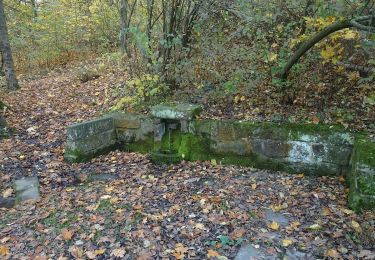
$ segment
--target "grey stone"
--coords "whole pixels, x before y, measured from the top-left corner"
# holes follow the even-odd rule
[[[104,148],[109,147],[115,144],[116,142],[116,134],[114,130],[113,129],[108,131],[94,134],[90,135],[83,139],[73,140],[68,141],[66,146],[66,150],[77,151],[82,154],[89,153],[95,153],[95,152]]]
[[[127,114],[123,113],[116,113],[112,116],[114,120],[114,127],[116,128],[133,129],[137,129],[141,127],[141,122],[142,116],[134,114],[128,113]]]
[[[242,246],[234,259],[237,260],[250,260],[265,259],[269,260],[273,259],[277,259],[277,255],[271,255],[266,252],[265,251],[264,249],[260,248],[256,248],[252,245],[246,244]]]
[[[76,140],[88,138],[97,134],[114,130],[114,121],[112,117],[103,117],[105,118],[101,118],[94,120],[90,121],[71,125],[67,127],[67,135],[68,141],[72,140]]]
[[[22,201],[30,200],[31,199],[36,200],[40,198],[39,189],[39,181],[37,177],[24,177],[24,178],[16,180],[15,183],[15,190],[16,192],[17,200]]]
[[[273,212],[273,211],[269,209],[270,210],[266,210],[265,215],[266,220],[270,221],[274,221],[281,225],[282,226],[287,226],[289,224],[289,220],[282,214],[281,213]]]
[[[252,145],[250,141],[246,139],[239,139],[241,140],[230,141],[224,142],[226,141],[216,142],[211,142],[210,148],[212,152],[216,153],[217,154],[225,154],[246,155],[250,155],[252,152]]]
[[[271,158],[284,158],[289,156],[289,153],[291,149],[291,144],[287,142],[272,140],[268,140],[254,139],[256,140],[252,140],[253,151],[258,154]]]
[[[191,120],[200,113],[201,109],[202,109],[201,106],[193,104],[178,104],[174,106],[172,105],[157,105],[151,108],[151,115],[156,118],[164,119],[179,120]]]
[[[14,207],[15,203],[15,199],[13,198],[4,198],[0,197],[0,208],[10,208]]]

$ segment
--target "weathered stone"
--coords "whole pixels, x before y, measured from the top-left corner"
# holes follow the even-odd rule
[[[252,140],[253,151],[258,154],[271,158],[283,158],[288,157],[292,146],[290,143],[280,141],[268,140],[264,140],[254,139],[256,140]]]
[[[375,142],[365,137],[358,137],[358,138],[354,146],[354,150],[352,160],[352,167],[347,178],[350,186],[349,202],[349,206],[353,209],[357,211],[364,209],[368,209],[375,208]]]
[[[191,120],[195,118],[201,111],[201,106],[192,104],[178,104],[176,105],[159,105],[152,107],[151,114],[153,116],[157,118],[165,119],[178,120]]]
[[[10,208],[14,207],[15,203],[15,199],[13,198],[4,198],[0,197],[0,208]]]
[[[15,188],[17,200],[22,201],[31,200],[36,200],[40,198],[39,189],[39,182],[37,177],[24,177],[26,178],[19,179],[15,181]]]
[[[82,139],[94,136],[94,135],[109,131],[114,130],[114,125],[113,118],[111,117],[106,117],[90,121],[71,125],[67,127],[67,135],[68,141]]]
[[[114,126],[117,130],[117,128],[132,129],[137,129],[141,127],[141,122],[142,116],[134,114],[128,113],[127,114],[123,113],[116,113],[114,114],[113,115],[114,122]]]
[[[279,224],[284,227],[288,225],[289,223],[289,222],[288,218],[284,217],[286,216],[280,213],[274,212],[270,209],[267,209],[265,213],[265,219],[272,222],[273,221],[277,222]]]
[[[236,138],[236,130],[235,125],[231,123],[233,122],[227,121],[215,121],[217,122],[212,122],[211,127],[211,137],[214,142],[227,141],[234,141]]]
[[[250,141],[246,139],[239,139],[241,140],[229,141],[211,142],[211,146],[210,147],[212,152],[216,154],[227,154],[244,155],[248,155],[252,153],[252,145]]]

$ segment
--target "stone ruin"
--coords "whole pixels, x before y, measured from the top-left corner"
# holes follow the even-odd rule
[[[345,131],[342,127],[324,125],[259,122],[227,120],[201,120],[197,118],[201,110],[201,106],[190,104],[169,104],[152,107],[150,116],[127,113],[112,113],[98,119],[68,126],[67,131],[67,143],[65,149],[65,158],[68,162],[75,163],[89,160],[97,155],[116,149],[132,152],[137,152],[149,154],[152,161],[156,163],[177,163],[182,160],[194,161],[201,160],[214,160],[220,164],[231,164],[294,173],[304,173],[308,175],[319,176],[327,175],[334,176],[346,176],[348,186],[350,187],[349,206],[355,210],[375,208],[375,142],[364,134],[355,134]]]

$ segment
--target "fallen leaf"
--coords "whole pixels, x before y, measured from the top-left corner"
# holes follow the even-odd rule
[[[117,249],[113,249],[111,253],[111,256],[120,257],[120,258],[124,257],[125,253],[126,253],[125,249],[121,248],[115,248]]]
[[[283,241],[282,239],[282,244],[284,247],[288,247],[289,245],[293,244],[293,240],[289,239],[284,239]]]
[[[73,235],[73,231],[71,231],[65,228],[64,227],[61,231],[62,237],[63,235],[64,240],[71,240]]]
[[[362,234],[362,229],[359,223],[354,220],[352,220],[351,224],[353,228],[356,232],[360,234],[361,232]]]
[[[273,221],[273,222],[267,225],[270,229],[274,230],[278,230],[280,227],[280,226],[277,222]]]
[[[251,185],[251,186],[254,191],[257,187],[257,184],[255,183]]]
[[[68,250],[72,255],[73,257],[78,258],[82,258],[83,254],[82,248],[81,250],[79,247],[75,246],[71,246]]]
[[[219,257],[220,255],[218,252],[210,249],[208,249],[207,253],[207,257],[210,258],[215,257]]]
[[[202,230],[204,230],[205,226],[204,228],[204,224],[201,223],[197,223],[195,226],[195,228]]]
[[[5,190],[2,194],[3,197],[6,198],[10,197],[12,195],[13,191],[13,189],[11,188],[9,188]]]
[[[328,257],[330,257],[335,259],[340,258],[340,254],[337,252],[338,251],[334,249],[330,249],[324,254]]]
[[[9,247],[3,245],[1,246],[0,247],[0,255],[3,256],[7,256],[9,253]]]
[[[321,226],[318,224],[314,224],[310,226],[306,229],[311,230],[317,230],[321,229]]]

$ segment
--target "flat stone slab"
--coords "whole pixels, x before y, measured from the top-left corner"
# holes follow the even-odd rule
[[[15,204],[15,199],[13,198],[1,198],[0,196],[0,208],[12,208]]]
[[[31,200],[36,200],[40,198],[39,189],[39,182],[37,177],[26,177],[15,181],[15,188],[17,196],[17,200],[22,201]]]
[[[200,113],[202,109],[201,106],[193,104],[178,104],[174,106],[172,105],[157,105],[153,107],[152,106],[151,114],[153,117],[162,119],[179,120],[191,120]]]
[[[283,214],[274,212],[271,210],[266,210],[265,214],[265,218],[269,221],[274,221],[281,225],[282,226],[287,226],[289,224],[289,220]]]

